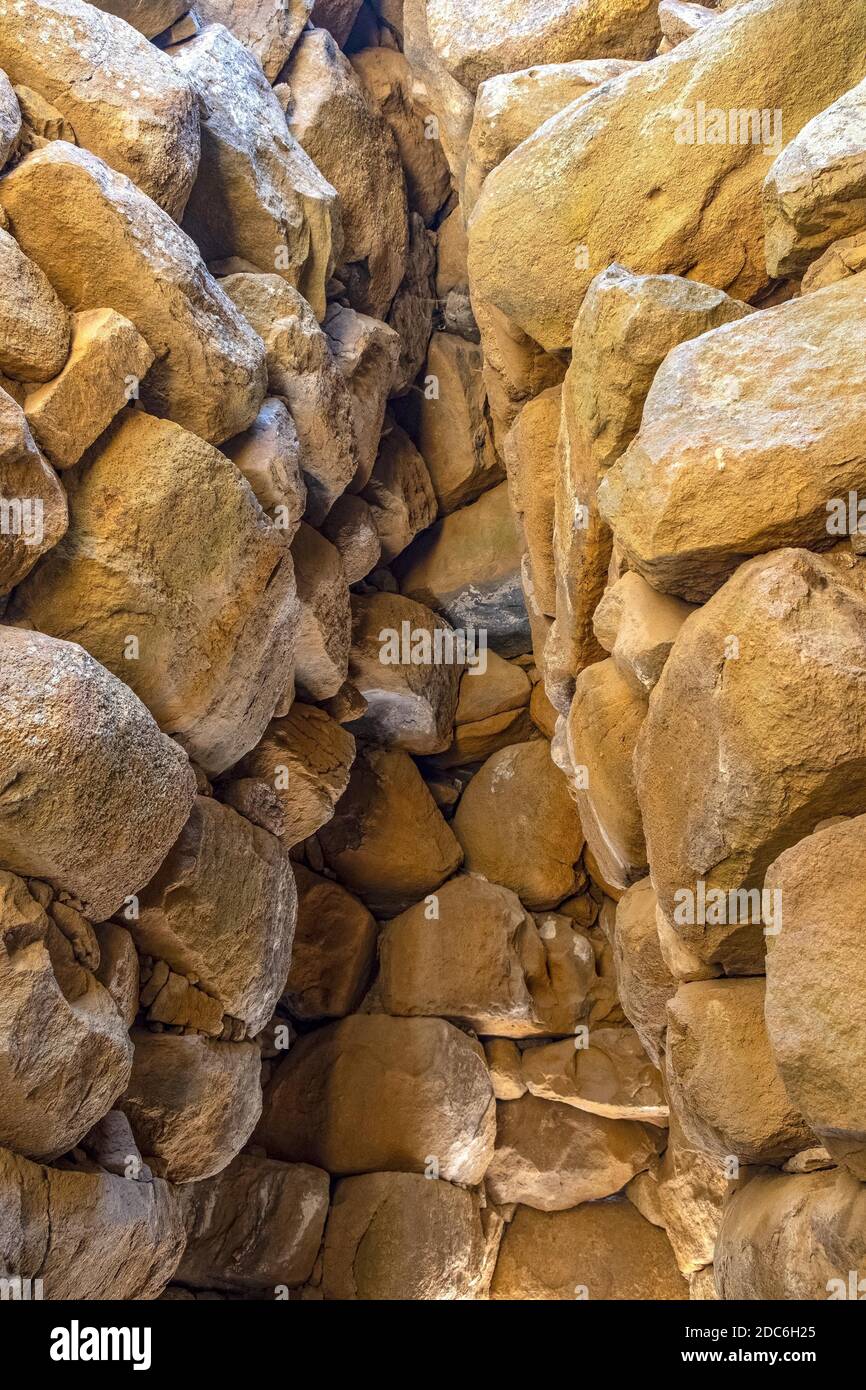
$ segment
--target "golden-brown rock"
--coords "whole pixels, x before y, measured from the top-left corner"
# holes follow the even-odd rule
[[[360,901],[334,880],[313,873],[302,865],[294,864],[294,871],[298,895],[298,911],[291,965],[282,1000],[294,1019],[313,1021],[342,1017],[355,1011],[360,1005],[375,961],[378,931],[376,922]]]
[[[335,1175],[383,1171],[425,1172],[468,1185],[479,1182],[488,1166],[493,1147],[495,1120],[492,1090],[481,1045],[444,1020],[429,1018],[408,1019],[358,1014],[305,1035],[293,1045],[266,1092],[265,1107],[255,1138],[270,1154],[290,1162],[311,1162]]]

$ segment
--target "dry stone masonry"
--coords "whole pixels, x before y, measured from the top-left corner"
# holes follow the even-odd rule
[[[10,0],[0,6],[0,1289],[35,1279],[46,1300],[826,1300],[866,1288],[866,288],[866,0],[197,0]]]

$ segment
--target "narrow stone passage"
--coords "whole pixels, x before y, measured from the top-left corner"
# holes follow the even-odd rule
[[[60,1300],[769,1300],[859,1298],[866,1287],[866,960],[859,864],[866,842],[866,451],[866,1],[802,0],[210,0],[16,0],[0,13],[0,1298]]]

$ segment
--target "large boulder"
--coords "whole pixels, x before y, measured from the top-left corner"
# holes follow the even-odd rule
[[[664,1130],[651,1125],[608,1118],[530,1094],[513,1101],[498,1102],[496,1146],[485,1180],[491,1199],[497,1203],[519,1202],[543,1211],[564,1210],[586,1201],[597,1201],[619,1191],[636,1174],[651,1166],[664,1145]]]
[[[378,932],[376,921],[360,901],[334,880],[314,873],[302,865],[293,865],[298,894],[298,909],[291,964],[283,995],[283,1003],[294,1018],[307,1022],[343,1017],[357,1010],[362,1000],[375,962]]]
[[[477,1195],[450,1184],[414,1173],[386,1172],[343,1178],[336,1186],[323,1248],[322,1287],[325,1300],[413,1300],[436,1301],[471,1300],[480,1293],[485,1277],[486,1244]]]
[[[557,597],[553,547],[555,516],[555,497],[559,463],[558,444],[562,412],[562,386],[547,389],[524,405],[502,444],[512,505],[518,519],[533,578],[533,599],[542,613],[552,617],[556,614]]]
[[[520,577],[520,552],[506,483],[501,483],[470,504],[438,521],[401,556],[395,568],[402,592],[442,614],[454,627],[486,633],[486,643],[505,657],[520,654],[530,647],[529,625]]]
[[[656,921],[657,898],[648,875],[634,884],[624,893],[617,906],[612,944],[615,958],[617,984],[623,1010],[639,1037],[648,1055],[658,1067],[663,1055],[667,1022],[666,1004],[677,991],[677,982],[668,968],[661,951]]]
[[[45,884],[29,886],[15,875],[0,870],[0,1145],[33,1158],[54,1159],[72,1149],[91,1127],[105,1115],[126,1086],[133,1060],[126,1025],[112,998],[93,973],[99,962],[99,947],[83,918],[62,904],[55,908]],[[77,950],[66,932],[80,932],[89,940]]]
[[[186,1242],[182,1217],[170,1185],[158,1179],[141,1180],[109,1173],[89,1162],[79,1166],[47,1167],[0,1149],[0,1203],[5,1217],[0,1230],[0,1265],[4,1278],[41,1281],[43,1296],[49,1300],[151,1300],[157,1298],[174,1273]]]
[[[404,274],[408,236],[406,190],[397,144],[393,134],[330,33],[323,29],[312,29],[303,34],[281,76],[292,89],[292,103],[288,116],[289,129],[339,194],[344,238],[340,271],[354,309],[383,319]]]
[[[463,857],[460,845],[441,814],[410,756],[403,751],[369,747],[359,750],[346,792],[339,802],[333,819],[317,835],[328,867],[377,914],[391,917],[438,888],[458,867]]]
[[[759,976],[745,979],[708,980],[682,984],[668,1005],[667,1076],[671,1105],[687,1139],[699,1149],[721,1162],[734,1158],[745,1164],[779,1163],[813,1142],[810,1131],[787,1095],[776,1066],[764,1023],[765,980]]]
[[[350,61],[375,106],[380,110],[396,140],[406,180],[409,207],[420,214],[426,224],[431,224],[450,194],[450,174],[440,141],[430,137],[429,112],[425,104],[418,100],[417,82],[411,66],[404,54],[394,49],[380,46],[367,48],[351,55]]]
[[[754,0],[735,8],[662,59],[609,81],[547,122],[487,178],[470,225],[470,268],[477,295],[493,303],[547,350],[567,347],[579,305],[593,276],[616,259],[641,272],[671,272],[713,284],[747,301],[768,282],[764,260],[761,188],[771,155],[779,154],[783,137],[787,140],[866,73],[866,32],[848,0],[829,0],[822,13],[825,25],[820,64],[815,61],[812,0]],[[610,170],[617,170],[616,198],[611,196]],[[731,119],[735,139],[727,139]]]
[[[332,817],[335,805],[346,789],[355,751],[354,737],[323,710],[296,700],[287,715],[272,720],[260,742],[231,770],[230,779],[220,786],[220,795],[240,813],[277,836],[288,849],[311,836]]]
[[[21,406],[0,386],[0,498],[2,505],[0,516],[0,594],[6,594],[25,578],[42,556],[61,540],[68,527],[68,508],[64,490],[57,477],[38,449]]]
[[[140,411],[124,411],[89,453],[81,468],[68,478],[71,525],[64,542],[17,593],[7,619],[63,638],[76,637],[88,651],[133,688],[157,719],[207,772],[222,772],[259,740],[290,678],[298,607],[291,556],[284,538],[263,513],[245,480],[219,451],[178,426]]]
[[[0,230],[0,284],[2,288],[2,303],[0,307],[0,372],[15,379],[30,382],[48,381],[61,371],[69,353],[71,328],[70,315],[41,269],[23,253],[14,238],[6,230]]]
[[[468,89],[474,91],[480,83],[500,73],[581,58],[617,57],[643,59],[653,55],[660,39],[656,4],[651,0],[550,0],[528,8],[522,0],[506,0],[495,7],[466,8],[456,0],[427,0],[427,19],[430,37],[438,55],[451,74]]]
[[[467,870],[512,889],[527,907],[539,909],[553,907],[577,890],[578,865],[585,838],[565,780],[551,758],[547,740],[534,740],[500,750],[491,756],[473,778],[462,797],[452,824],[465,852]]]
[[[608,586],[593,617],[593,628],[600,643],[611,655],[618,673],[642,696],[648,696],[657,682],[674,641],[684,621],[694,611],[693,607],[669,595],[659,594],[635,571],[626,571],[621,577]]]
[[[428,466],[440,513],[448,513],[473,500],[503,478],[503,470],[495,450],[487,418],[481,348],[450,333],[435,333],[430,343],[425,368],[425,389],[420,398],[415,436],[418,447]]]
[[[469,154],[464,202],[469,212],[487,175],[546,121],[602,83],[622,74],[638,64],[627,59],[594,57],[582,60],[543,63],[489,77],[478,87],[469,142]]]
[[[579,942],[562,921],[562,936],[539,927],[514,894],[506,888],[469,875],[459,875],[440,887],[432,904],[428,898],[389,921],[380,938],[379,996],[387,1013],[400,1016],[443,1016],[485,1035],[524,1037],[573,1032],[586,1010],[588,994],[596,979],[594,956],[581,937]]]
[[[218,443],[246,429],[255,418],[265,393],[265,356],[262,342],[211,277],[193,243],[151,199],[95,155],[61,140],[31,154],[0,181],[0,201],[22,250],[43,270],[64,303],[76,310],[111,307],[131,321],[146,340],[156,359],[140,389],[141,402],[153,413],[167,416],[208,441]]]
[[[281,993],[289,966],[296,910],[296,894],[288,851],[276,838],[210,797],[198,797],[186,826],[153,880],[139,894],[138,916],[129,926],[142,952],[166,962],[176,973],[190,977],[221,1004],[222,1012],[243,1022],[252,1036],[265,1026]]]
[[[71,123],[79,143],[126,176],[176,220],[181,217],[196,174],[199,158],[199,108],[192,86],[170,61],[129,24],[81,0],[39,0],[39,34],[34,36],[34,13],[9,5],[0,18],[0,65],[12,83],[33,88]]]
[[[267,350],[267,372],[270,392],[286,401],[296,428],[300,445],[300,461],[307,488],[307,516],[312,525],[320,525],[334,501],[354,478],[358,461],[351,394],[313,311],[299,292],[277,274],[254,274],[242,271],[225,276],[220,282],[227,295],[263,339]]]
[[[862,1272],[866,1258],[866,1188],[843,1169],[833,1169],[795,1176],[765,1173],[756,1175],[727,1205],[715,1249],[715,1281],[721,1299],[766,1301],[791,1300],[862,1299]]]
[[[675,931],[707,962],[723,964],[729,973],[753,974],[764,969],[763,907],[773,908],[773,897],[761,904],[765,870],[783,849],[807,835],[827,816],[866,812],[866,720],[862,711],[860,675],[866,619],[860,564],[851,557],[822,558],[805,551],[785,550],[747,562],[681,629],[650,702],[635,756],[637,786],[652,875],[662,911]]]
[[[186,1287],[256,1292],[272,1297],[279,1286],[294,1288],[308,1280],[319,1251],[329,1204],[329,1180],[324,1171],[303,1164],[291,1165],[243,1153],[215,1176],[176,1188],[188,1240],[176,1277]]]
[[[152,38],[160,34],[182,17],[186,8],[185,0],[99,0],[96,8],[123,20],[148,38]]]
[[[409,436],[395,423],[387,421],[370,478],[363,491],[363,496],[370,506],[380,541],[382,561],[387,564],[403,552],[418,533],[426,529],[436,519],[437,505],[428,467]]]
[[[195,11],[208,22],[225,25],[259,60],[269,82],[274,82],[293,48],[310,15],[313,0],[282,0],[276,5],[270,0],[197,0]],[[112,3],[126,3],[126,0],[112,0]]]
[[[335,1175],[382,1171],[425,1173],[462,1184],[479,1183],[487,1168],[493,1149],[495,1118],[493,1094],[481,1045],[444,1020],[429,1018],[408,1019],[358,1014],[307,1034],[294,1044],[269,1085],[256,1139],[271,1155],[289,1162],[310,1162]]]
[[[353,426],[357,455],[357,468],[351,483],[351,492],[360,492],[368,481],[374,466],[387,402],[397,367],[402,345],[398,333],[383,322],[338,303],[332,303],[328,308],[323,325],[334,359],[345,379],[351,395]]]
[[[601,637],[594,632],[593,619],[607,582],[612,538],[599,509],[599,484],[637,434],[646,397],[655,375],[668,352],[678,344],[748,314],[750,309],[717,289],[670,275],[638,275],[615,263],[591,280],[572,332],[572,358],[562,389],[563,410],[556,477],[553,557],[556,588],[556,620],[545,648],[546,685],[554,701],[564,714],[575,675],[602,656]]]
[[[574,1301],[575,1297],[596,1300],[688,1300],[690,1287],[678,1272],[666,1234],[644,1218],[627,1199],[582,1205],[568,1211],[544,1212],[521,1205],[504,1233],[491,1290],[491,1299],[513,1301]]]
[[[431,43],[428,27],[426,0],[403,0],[401,22],[405,54],[412,68],[421,97],[434,115],[437,134],[457,188],[462,188],[466,159],[466,147],[472,122],[474,95],[452,77]]]
[[[858,1025],[866,993],[866,963],[862,947],[863,893],[859,870],[866,841],[866,815],[825,827],[784,852],[769,868],[765,882],[769,891],[778,895],[784,909],[780,932],[768,938],[766,1020],[770,1043],[788,1095],[831,1155],[862,1181],[866,1178],[866,1046]]]
[[[335,696],[347,678],[351,637],[351,615],[349,590],[344,566],[339,550],[310,524],[302,522],[293,542],[292,549],[300,608],[296,646],[295,675],[300,691],[311,700],[325,700]]]
[[[325,287],[340,247],[340,217],[336,193],[286,127],[286,116],[255,56],[219,23],[177,47],[173,54],[177,68],[185,74],[202,104],[201,157],[197,176],[182,221],[208,263],[238,256],[264,271],[280,273],[302,293],[320,319],[326,310]]]
[[[830,501],[866,488],[866,452],[850,444],[866,374],[856,343],[866,326],[866,308],[856,277],[708,333],[673,350],[658,371],[646,401],[639,434],[599,488],[599,505],[627,562],[656,588],[701,603],[749,556],[788,545],[825,548],[832,538]]]
[[[764,182],[764,210],[767,266],[771,276],[798,276],[835,241],[862,229],[866,220],[866,83],[860,83],[807,123],[775,160]]]
[[[62,470],[74,466],[134,395],[154,360],[154,354],[142,336],[130,321],[112,309],[85,310],[74,316],[71,350],[63,368],[52,380],[28,391],[24,401],[25,415],[37,441],[55,468]]]
[[[86,914],[98,922],[108,917],[155,872],[187,818],[195,790],[195,777],[180,746],[162,734],[138,697],[77,645],[4,626],[0,630],[0,686],[3,714],[0,724],[0,760],[4,769],[4,789],[0,811],[0,862],[17,873],[37,877],[82,902]]]
[[[227,1166],[248,1141],[261,1113],[260,1050],[254,1043],[216,1041],[198,1034],[181,1035],[136,1031],[132,1034],[135,1047],[133,1068],[129,1085],[118,1106],[128,1117],[138,1146],[150,1169],[174,1183],[192,1182],[213,1176]]]
[[[636,1032],[628,1026],[593,1028],[587,1046],[575,1046],[575,1039],[528,1048],[523,1057],[522,1078],[531,1094],[613,1119],[637,1120],[655,1124],[667,1125],[668,1109],[661,1075],[649,1059]]]
[[[349,678],[368,703],[365,713],[351,724],[352,732],[384,746],[403,749],[412,754],[429,754],[443,751],[450,743],[464,660],[449,624],[421,604],[399,595],[384,592],[352,596],[352,644],[349,656]]]
[[[605,882],[623,891],[647,872],[647,855],[643,827],[635,789],[633,762],[636,743],[648,708],[645,697],[623,678],[612,659],[587,666],[576,680],[574,696],[565,726],[565,753],[559,760],[568,779],[586,839]]]

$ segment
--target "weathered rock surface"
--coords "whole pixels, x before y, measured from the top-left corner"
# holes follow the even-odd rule
[[[339,550],[309,524],[302,522],[292,544],[292,549],[300,608],[295,655],[295,676],[300,691],[314,700],[323,700],[335,696],[347,678],[351,629],[350,597],[345,572]]]
[[[353,491],[361,491],[369,479],[376,459],[387,399],[392,386],[401,350],[400,336],[385,323],[338,304],[332,304],[328,309],[323,325],[333,356],[349,387],[352,403],[352,414],[357,457],[357,468],[351,484]]]
[[[40,28],[35,42],[33,29],[34,15],[24,7],[9,6],[0,19],[0,65],[13,84],[23,84],[37,91],[69,120],[80,143],[133,182],[176,220],[180,219],[195,177],[199,159],[199,130],[198,107],[192,87],[172,63],[129,24],[80,0],[39,0]]]
[[[217,443],[246,429],[255,418],[266,390],[263,344],[208,273],[194,245],[165,213],[129,180],[91,153],[60,140],[29,156],[0,181],[0,201],[22,250],[43,270],[65,304],[76,311],[109,307],[130,319],[156,356],[141,392],[141,402],[155,414],[167,416],[204,439]]]
[[[333,819],[318,834],[327,866],[376,913],[391,917],[434,890],[457,869],[462,859],[461,846],[442,817],[411,758],[404,751],[370,747],[359,749],[346,792],[339,802]]]
[[[635,786],[633,764],[636,744],[647,710],[646,698],[624,679],[612,659],[586,667],[578,678],[565,729],[566,754],[560,757],[588,844],[606,882],[623,890],[645,874],[647,867],[647,853]]]
[[[339,884],[296,864],[294,870],[298,896],[298,909],[291,964],[282,1000],[293,1017],[305,1021],[344,1017],[357,1009],[363,997],[376,956],[377,928],[375,920],[360,901]]]
[[[861,330],[864,298],[856,281],[850,280],[709,333],[671,352],[655,377],[646,402],[639,435],[600,486],[599,504],[629,564],[659,590],[702,602],[749,556],[789,545],[823,548],[828,544],[828,503],[866,485],[866,464],[859,450],[850,446],[851,394],[857,397],[864,377],[864,361],[851,349]]]
[[[866,817],[861,816],[825,827],[784,852],[767,870],[766,888],[781,895],[783,914],[781,932],[768,938],[766,1021],[771,1047],[788,1095],[831,1155],[862,1181],[866,1176],[866,1125],[862,1081],[864,1073],[863,1045],[857,1024],[866,987],[866,963],[862,947],[862,893],[859,868],[866,836]]]
[[[0,630],[3,717],[0,732],[4,786],[0,816],[0,861],[15,872],[37,877],[81,901],[87,914],[98,921],[109,916],[154,873],[185,821],[196,789],[194,776],[180,747],[162,734],[137,696],[76,645],[3,626]]]
[[[764,208],[767,266],[772,276],[800,275],[831,243],[861,229],[866,221],[866,84],[860,83],[807,123],[774,162],[764,182]]]
[[[140,384],[154,361],[154,355],[145,340],[130,321],[110,308],[85,311],[74,316],[70,353],[58,375],[27,393],[24,404],[27,421],[38,443],[54,467],[62,470],[74,466],[123,407],[138,396]]]
[[[281,273],[307,300],[319,319],[325,312],[325,287],[340,249],[340,219],[336,193],[286,127],[286,116],[255,56],[222,24],[213,24],[173,51],[173,59],[196,93],[202,106],[201,155],[198,172],[182,221],[208,263],[238,255],[264,271]]]
[[[176,1189],[188,1240],[176,1278],[188,1287],[208,1289],[258,1290],[270,1297],[279,1286],[297,1287],[308,1279],[318,1254],[328,1210],[329,1184],[326,1172],[306,1165],[291,1165],[248,1154],[240,1154],[216,1176]]]
[[[33,382],[47,381],[61,371],[69,352],[71,332],[69,314],[41,269],[24,255],[14,238],[6,231],[0,229],[0,282],[3,292],[0,314],[0,372],[19,380]]]
[[[723,1165],[690,1143],[682,1133],[674,1115],[672,1114],[667,1147],[657,1174],[657,1197],[659,1213],[681,1270],[687,1276],[712,1263],[725,1206],[737,1187],[737,1182],[729,1178]]]
[[[420,403],[417,430],[418,447],[428,467],[440,514],[450,512],[479,496],[503,477],[502,466],[496,454],[486,414],[486,397],[481,373],[482,355],[479,346],[447,333],[436,333],[431,340],[425,367],[425,380],[435,380],[435,391],[425,392]]]
[[[620,75],[638,64],[626,59],[594,57],[570,62],[547,62],[489,77],[478,87],[469,142],[465,202],[470,210],[487,174],[496,167],[543,123],[601,83]]]
[[[661,1076],[648,1058],[635,1031],[627,1027],[592,1029],[587,1047],[576,1047],[574,1039],[527,1049],[523,1059],[522,1074],[528,1090],[534,1095],[612,1119],[638,1120],[661,1125],[667,1124],[668,1110]]]
[[[582,958],[572,949],[571,960],[582,965],[567,976],[568,959],[561,950],[548,951],[546,938],[514,894],[504,887],[464,874],[443,885],[437,893],[390,920],[381,936],[379,993],[387,1013],[402,1016],[443,1016],[483,1034],[517,1038],[573,1031],[584,1012],[590,985],[596,978],[591,951]]]
[[[260,61],[266,77],[271,82],[275,81],[306,23],[312,7],[312,0],[283,0],[276,6],[268,0],[197,0],[196,10],[206,21],[225,25]]]
[[[267,351],[267,371],[270,390],[287,402],[301,444],[301,465],[307,488],[307,517],[313,525],[321,524],[331,505],[354,477],[358,460],[354,432],[352,402],[348,386],[333,357],[328,339],[319,327],[312,309],[295,289],[278,276],[240,272],[226,276],[220,282],[226,293],[264,341]]]
[[[494,1100],[481,1045],[441,1019],[398,1019],[380,1015],[355,1015],[300,1038],[280,1065],[266,1094],[264,1112],[255,1137],[272,1155],[290,1162],[313,1163],[336,1175],[383,1171],[424,1172],[433,1159],[440,1178],[471,1185],[481,1180],[491,1158],[495,1127]]]
[[[683,623],[694,609],[680,600],[658,593],[635,572],[628,571],[606,590],[593,617],[593,627],[600,644],[610,652],[619,674],[633,686],[638,693],[648,696],[657,683],[667,657]]]
[[[94,1165],[60,1169],[31,1162],[15,1154],[0,1149],[0,1194],[5,1218],[0,1233],[0,1264],[6,1277],[41,1280],[46,1300],[149,1300],[157,1297],[176,1269],[185,1241],[183,1222],[170,1184],[159,1180],[137,1181],[105,1172]]]
[[[616,263],[595,276],[588,288],[572,333],[572,359],[562,388],[562,425],[556,466],[554,552],[556,619],[545,649],[545,673],[548,692],[564,714],[574,678],[586,665],[601,659],[602,648],[593,628],[593,617],[608,581],[612,538],[599,509],[598,489],[602,479],[638,433],[646,397],[658,368],[672,347],[749,313],[747,306],[710,287],[668,275],[636,275]]]
[[[322,525],[322,532],[340,553],[347,582],[350,586],[358,583],[376,567],[381,555],[381,545],[372,509],[364,498],[350,493],[343,493],[332,506]]]
[[[351,724],[352,731],[381,745],[421,755],[440,752],[449,746],[464,662],[450,625],[419,603],[395,594],[352,595],[352,643],[349,659],[349,678],[368,703],[365,714]]]
[[[504,656],[517,655],[529,647],[529,627],[520,576],[520,555],[506,482],[479,496],[478,500],[437,522],[401,556],[395,570],[403,593],[442,614],[456,629],[485,631],[488,645]]]
[[[544,739],[508,747],[490,757],[468,785],[454,818],[454,830],[464,849],[466,870],[512,889],[526,906],[538,909],[553,907],[574,892],[578,883],[577,866],[584,843],[580,821],[568,793],[566,781],[551,759],[549,746]]]
[[[659,1066],[663,1054],[667,1022],[666,1003],[676,994],[677,982],[668,969],[661,951],[656,923],[657,899],[649,877],[645,877],[630,887],[617,904],[613,941],[618,991],[624,1011],[639,1037],[648,1056]]]
[[[214,1175],[226,1167],[247,1142],[261,1113],[260,1050],[254,1043],[214,1041],[199,1034],[183,1036],[135,1031],[133,1035],[135,1050],[131,1079],[119,1106],[127,1116],[142,1154],[153,1171],[175,1183],[194,1182]]]
[[[23,880],[5,871],[0,872],[0,1145],[33,1158],[56,1158],[70,1150],[109,1109],[127,1084],[133,1059],[126,1026],[112,999],[89,968],[79,962],[69,941],[52,918],[48,892],[48,912]],[[92,966],[98,962],[98,948],[87,958]]]
[[[185,12],[184,0],[99,0],[96,8],[123,20],[148,38],[153,38],[175,23]]]
[[[306,486],[301,473],[301,449],[295,424],[284,402],[276,397],[269,397],[264,401],[258,414],[248,430],[223,444],[222,451],[231,459],[250,485],[258,501],[290,542],[306,508]]]
[[[596,1201],[620,1190],[637,1173],[651,1165],[664,1143],[664,1131],[654,1126],[610,1119],[530,1094],[518,1100],[497,1103],[496,1146],[485,1180],[490,1197],[497,1203],[518,1202],[543,1211],[564,1210],[585,1201]]]
[[[322,28],[304,32],[281,76],[292,88],[293,102],[288,115],[289,129],[339,195],[344,239],[340,269],[354,309],[383,319],[404,274],[408,235],[406,191],[396,139],[331,35]]]
[[[412,211],[409,215],[409,234],[405,272],[387,315],[387,323],[400,335],[401,347],[391,394],[396,397],[406,395],[422,368],[433,329],[436,261],[435,242],[419,214]]]
[[[858,1272],[863,1269],[866,1234],[866,1189],[844,1169],[837,1169],[798,1176],[758,1174],[728,1203],[716,1247],[715,1268],[716,1285],[721,1298],[756,1300],[819,1300],[861,1297]],[[853,1292],[849,1271],[855,1271]]]
[[[440,141],[429,136],[428,109],[418,99],[417,87],[412,69],[404,54],[389,48],[378,47],[365,49],[350,58],[352,66],[375,105],[380,111],[395,137],[405,177],[409,207],[420,214],[426,224],[430,224],[448,197],[450,190],[450,174]]]
[[[629,1201],[622,1199],[580,1206],[569,1211],[543,1212],[521,1205],[505,1231],[490,1294],[493,1300],[573,1300],[578,1297],[596,1300],[687,1300],[690,1288],[678,1272],[666,1234],[644,1219]]]
[[[850,88],[866,72],[866,34],[846,0],[828,4],[821,65],[813,63],[813,10],[807,0],[762,0],[721,15],[699,38],[670,52],[664,59],[618,77],[547,122],[488,177],[470,226],[470,268],[478,296],[493,303],[547,350],[567,347],[579,305],[593,276],[616,259],[639,272],[685,273],[747,301],[767,283],[760,193],[769,154],[776,154],[810,119]],[[610,169],[618,170],[617,197],[610,197]],[[729,112],[735,112],[735,140],[727,140]]]
[[[63,487],[37,448],[21,408],[7,392],[0,387],[0,498],[3,502],[0,520],[0,593],[6,594],[30,572],[41,557],[60,541],[66,532],[68,523],[68,509]]]
[[[212,798],[198,796],[186,826],[153,880],[139,893],[139,917],[130,927],[142,951],[168,963],[175,972],[191,978],[220,1002],[221,1012],[245,1023],[251,1035],[259,1032],[271,1016],[289,967],[297,900],[288,852],[276,838]]]
[[[787,1095],[774,1060],[764,1022],[765,980],[759,977],[746,979],[708,980],[682,985],[668,1005],[667,1078],[671,1104],[685,1135],[696,1147],[721,1161],[734,1157],[745,1163],[778,1163],[808,1145],[811,1133]]]
[[[399,426],[392,422],[383,434],[372,473],[362,494],[371,508],[381,544],[381,558],[386,564],[404,551],[417,534],[433,523],[437,513],[437,505],[427,464],[410,438]]]
[[[323,1289],[326,1300],[471,1300],[480,1293],[485,1277],[486,1243],[476,1195],[445,1182],[429,1179],[416,1173],[384,1172],[344,1178],[337,1184],[327,1226],[323,1255]]]
[[[162,728],[176,737],[206,771],[221,772],[256,743],[273,712],[290,675],[298,608],[291,558],[285,541],[261,510],[242,476],[217,450],[176,425],[137,411],[125,411],[94,447],[81,469],[69,477],[70,529],[62,545],[17,593],[8,617],[61,638],[74,638],[140,695]]]
[[[232,769],[231,778],[220,790],[226,801],[250,819],[270,830],[288,849],[309,837],[331,818],[335,806],[347,787],[355,750],[354,738],[322,710],[296,700],[288,714],[270,722],[261,741]]]
[[[803,551],[785,550],[749,562],[681,629],[652,698],[635,757],[637,784],[652,874],[661,908],[676,931],[705,961],[724,964],[729,973],[753,973],[764,968],[760,894],[766,869],[782,850],[808,834],[827,816],[863,813],[866,803],[863,774],[866,734],[860,710],[860,675],[866,619],[859,571]]]
[[[495,9],[467,10],[453,0],[428,0],[427,15],[430,37],[441,60],[456,79],[468,89],[475,90],[480,82],[497,74],[570,59],[607,57],[646,58],[654,53],[659,39],[657,6],[649,0],[602,0],[601,4],[590,5],[584,0],[554,0],[528,6],[509,0]]]

